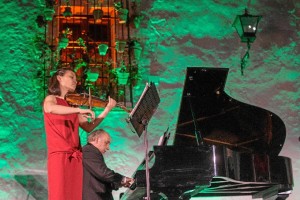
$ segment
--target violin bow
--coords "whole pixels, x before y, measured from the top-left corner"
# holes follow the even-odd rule
[[[92,109],[92,100],[91,89],[89,86],[89,100],[88,98],[89,104],[89,109]]]

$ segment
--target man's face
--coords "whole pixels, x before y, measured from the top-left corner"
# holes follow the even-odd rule
[[[109,150],[110,142],[111,144],[111,139],[109,135],[108,134],[104,134],[102,135],[97,139],[96,144],[96,148],[103,154],[107,151]]]

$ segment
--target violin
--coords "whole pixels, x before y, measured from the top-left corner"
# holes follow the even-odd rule
[[[69,105],[74,106],[89,106],[90,108],[93,107],[104,108],[107,106],[108,102],[108,101],[101,99],[95,96],[90,95],[86,93],[79,94],[75,93],[69,93],[65,95],[65,99],[68,103]],[[124,106],[118,103],[117,104],[116,106],[120,108],[129,113],[132,111],[128,109]]]

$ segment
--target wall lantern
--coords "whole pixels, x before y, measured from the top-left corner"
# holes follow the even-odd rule
[[[247,51],[245,55],[243,57],[241,61],[241,71],[242,75],[245,68],[246,62],[249,57],[250,43],[252,43],[255,41],[258,24],[262,16],[255,15],[251,15],[249,14],[247,9],[245,9],[245,13],[242,15],[237,15],[232,26],[235,27],[236,30],[241,40],[241,42],[246,43],[247,43]]]

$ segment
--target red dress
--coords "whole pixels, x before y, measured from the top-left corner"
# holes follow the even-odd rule
[[[45,125],[48,156],[47,169],[48,167],[48,200],[82,200],[82,178],[83,174],[82,163],[82,154],[78,131],[79,125],[78,115],[76,114],[59,115],[44,112],[44,121]],[[68,106],[68,104],[64,99],[56,98],[58,105]]]

